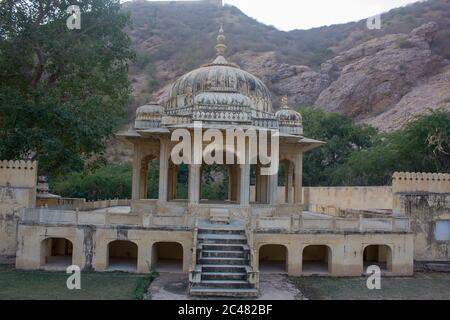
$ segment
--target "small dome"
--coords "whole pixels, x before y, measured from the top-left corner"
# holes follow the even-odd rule
[[[292,121],[299,122],[301,125],[302,121],[302,117],[300,113],[292,109],[280,109],[276,114],[276,118],[281,121]]]
[[[164,111],[163,107],[157,104],[152,104],[145,105],[138,108],[136,112],[137,119],[138,118],[144,118],[148,116],[159,115],[157,114],[161,115],[165,112]]]
[[[135,128],[144,129],[151,128],[155,128],[159,127],[161,123],[161,119],[164,113],[164,108],[158,104],[153,103],[146,105],[142,106],[137,109],[136,114]]]
[[[288,106],[288,98],[286,95],[284,98],[283,96],[282,101],[281,100],[282,105],[280,110],[275,113],[276,117],[279,121],[298,122],[301,126],[303,121],[301,114]]]
[[[291,134],[303,134],[303,119],[300,113],[292,109],[288,105],[288,97],[286,96],[282,98],[282,107],[275,115],[278,121],[279,121],[280,131]]]

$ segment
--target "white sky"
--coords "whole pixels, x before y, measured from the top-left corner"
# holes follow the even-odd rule
[[[282,30],[305,29],[360,20],[366,18],[385,12],[393,8],[399,7],[418,1],[416,0],[224,0],[225,3],[236,6],[246,14],[251,17],[265,24],[274,26]]]
[[[282,30],[304,29],[361,20],[390,10],[394,8],[404,6],[418,0],[225,0],[225,3],[234,5],[240,9],[249,16],[254,18],[263,23],[274,26]]]

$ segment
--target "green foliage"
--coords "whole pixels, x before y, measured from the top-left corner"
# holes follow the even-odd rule
[[[134,294],[134,300],[139,300],[139,301],[144,299],[148,289],[151,284],[159,275],[154,269],[149,268],[150,273],[139,279],[138,284],[137,282],[136,288]]]
[[[201,195],[202,199],[207,199],[213,201],[224,201],[228,199],[228,192],[229,178],[228,171],[226,167],[222,165],[211,165],[204,168],[202,176],[202,193]]]
[[[132,169],[130,165],[107,165],[91,172],[83,173],[73,173],[57,180],[50,180],[52,192],[65,197],[84,198],[91,201],[96,200],[113,199],[117,198],[124,199],[131,199],[132,179]]]
[[[450,172],[450,112],[444,111],[431,111],[427,114],[418,117],[403,129],[389,134],[376,134],[375,130],[366,126],[356,125],[334,114],[322,114],[322,111],[307,109],[303,112],[305,116],[305,129],[307,136],[326,141],[326,145],[305,155],[304,167],[305,185],[323,186],[336,185],[390,185],[392,174],[396,171],[425,172]]]
[[[450,172],[450,113],[445,111],[434,111],[429,114],[420,116],[400,131],[385,135],[376,146],[353,154],[345,165],[337,170],[335,177],[341,184],[350,185],[385,185],[390,183],[392,175],[395,171],[416,172]]]
[[[130,40],[123,30],[128,24],[129,18],[121,12],[119,2],[112,0],[87,0],[79,3],[82,20],[80,30],[69,30],[66,25],[68,1],[18,0],[18,1],[0,1],[0,159],[15,159],[32,158],[38,160],[41,173],[56,176],[66,171],[82,169],[86,160],[104,150],[106,138],[115,132],[124,117],[129,100],[130,88],[127,77],[127,63],[134,56],[130,48]]]
[[[335,170],[341,165],[345,163],[353,152],[370,147],[374,144],[377,138],[377,131],[372,127],[365,125],[357,125],[347,118],[341,115],[334,113],[328,113],[320,109],[308,108],[303,108],[299,110],[303,114],[304,124],[305,136],[327,142],[324,146],[305,154],[304,163],[304,184],[308,186],[319,186],[334,184],[333,177]]]

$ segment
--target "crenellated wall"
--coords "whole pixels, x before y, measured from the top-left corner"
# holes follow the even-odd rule
[[[36,198],[37,172],[37,162],[25,161],[0,161],[0,206],[23,207],[31,208],[35,206]]]
[[[411,218],[411,228],[414,234],[415,258],[418,261],[450,261],[450,239],[446,240],[438,240],[437,233],[437,224],[442,222],[446,223],[450,223],[450,175],[442,173],[406,173],[402,172],[394,174],[393,179],[394,205],[393,212],[397,215],[404,215]]]
[[[17,237],[17,225],[20,218],[21,212],[20,208],[31,208],[35,206],[36,198],[37,172],[37,163],[28,161],[0,161],[0,256],[7,257],[16,255]]]
[[[394,193],[415,193],[419,192],[438,193],[450,193],[450,174],[438,173],[420,173],[400,172],[396,172],[393,176],[392,187]]]

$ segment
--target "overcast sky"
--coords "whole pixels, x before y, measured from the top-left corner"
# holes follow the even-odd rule
[[[306,29],[327,25],[350,22],[360,20],[389,10],[393,8],[399,7],[418,1],[416,0],[223,0],[227,4],[233,5],[237,7],[250,17],[254,18],[263,23],[274,26],[281,30]]]

